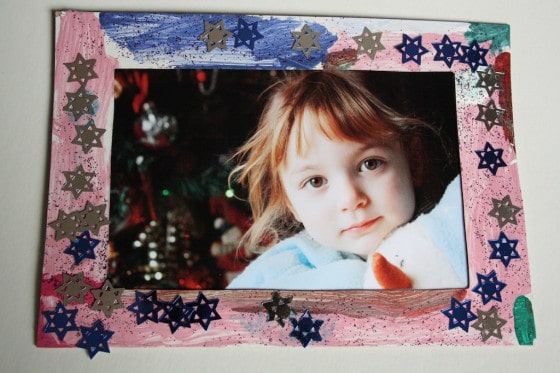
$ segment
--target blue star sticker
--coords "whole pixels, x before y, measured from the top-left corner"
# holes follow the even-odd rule
[[[426,53],[428,53],[428,50],[422,46],[422,36],[418,36],[414,38],[410,38],[407,34],[403,34],[403,42],[395,47],[397,49],[401,52],[402,56],[402,62],[403,64],[410,61],[413,61],[419,65],[421,65],[421,56]]]
[[[219,299],[212,299],[208,300],[201,291],[198,293],[197,299],[193,302],[186,303],[188,304],[186,305],[194,310],[190,317],[190,323],[199,323],[206,331],[209,326],[211,321],[222,319],[216,310]]]
[[[238,24],[237,29],[232,31],[235,38],[234,47],[238,47],[244,45],[253,51],[255,42],[256,41],[265,37],[257,31],[258,22],[249,23],[245,22],[242,18],[238,18]]]
[[[453,297],[451,299],[451,307],[447,309],[440,311],[449,318],[449,329],[452,329],[456,327],[460,327],[462,329],[466,332],[468,332],[469,324],[472,321],[476,320],[477,316],[470,310],[471,306],[471,300],[467,300],[461,303]]]
[[[478,42],[475,40],[468,46],[461,46],[462,54],[459,60],[459,62],[467,64],[470,66],[472,72],[474,72],[481,66],[487,66],[487,61],[486,63],[485,57],[489,50],[479,46]]]
[[[481,295],[482,297],[483,304],[487,304],[491,299],[501,302],[502,300],[500,291],[507,285],[504,283],[499,281],[494,270],[492,270],[488,275],[484,275],[477,273],[478,283],[472,290],[474,292]]]
[[[58,303],[54,311],[44,311],[43,314],[46,318],[47,322],[43,330],[46,333],[54,332],[58,337],[62,341],[68,331],[77,331],[79,330],[75,322],[75,318],[78,311],[77,309],[71,310],[66,309],[60,301]]]
[[[501,260],[505,267],[508,267],[511,259],[520,259],[520,256],[516,249],[518,243],[517,239],[510,239],[502,232],[500,232],[499,238],[495,240],[490,240],[488,241],[491,246],[493,250],[492,254],[490,255],[490,259],[497,259]]]
[[[452,42],[447,34],[446,34],[440,43],[432,43],[436,50],[436,54],[433,61],[443,61],[450,69],[455,61],[460,59],[460,50],[461,42]]]
[[[114,333],[113,331],[106,330],[101,322],[101,320],[97,320],[92,327],[80,327],[82,338],[78,342],[76,346],[87,350],[91,360],[99,351],[109,353],[108,341]]]
[[[64,251],[64,253],[74,256],[75,264],[78,265],[86,258],[95,259],[94,248],[99,244],[100,240],[91,238],[89,231],[85,231],[76,237],[76,241],[71,241],[71,245],[67,247]]]
[[[153,290],[147,293],[143,293],[135,290],[135,302],[126,309],[136,314],[136,319],[138,325],[148,320],[158,323],[158,312],[162,308],[160,304],[157,300],[157,290]]]
[[[190,320],[192,315],[194,311],[194,308],[184,304],[181,296],[177,295],[172,302],[159,302],[163,310],[163,314],[159,317],[158,322],[168,323],[172,334],[180,327],[185,327],[190,328]]]
[[[478,167],[480,169],[489,169],[492,174],[495,175],[500,167],[507,167],[506,163],[502,160],[503,149],[494,149],[491,144],[487,142],[483,150],[479,150],[475,151],[478,156],[480,160]]]
[[[313,320],[309,311],[307,309],[298,321],[294,318],[290,318],[290,320],[294,329],[290,334],[290,337],[294,337],[298,339],[304,347],[308,347],[307,346],[311,340],[318,341],[323,340],[319,333],[319,330],[323,323],[323,320]]]

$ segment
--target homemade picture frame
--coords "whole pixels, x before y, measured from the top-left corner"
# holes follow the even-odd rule
[[[41,347],[82,347],[91,357],[117,346],[217,346],[247,344],[298,346],[431,345],[531,345],[536,336],[530,298],[531,291],[523,209],[514,139],[511,92],[509,26],[504,24],[303,16],[266,16],[231,14],[129,13],[62,11],[56,14],[51,160],[44,251],[36,344]],[[465,229],[470,282],[467,289],[423,290],[280,291],[266,290],[141,290],[114,287],[107,279],[109,268],[109,232],[110,170],[116,69],[181,69],[208,69],[289,70],[332,69],[421,72],[450,72],[454,74]]]

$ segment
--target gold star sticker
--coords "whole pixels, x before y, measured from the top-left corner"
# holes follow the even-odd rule
[[[358,44],[358,55],[366,53],[373,61],[377,52],[385,49],[385,48],[380,41],[381,39],[382,32],[377,32],[373,33],[365,26],[361,35],[355,36],[353,37],[354,41]]]
[[[71,241],[75,240],[76,237],[79,233],[79,228],[80,224],[75,213],[67,213],[62,210],[59,210],[57,220],[53,221],[48,224],[51,228],[55,230],[55,240],[58,241],[64,238],[67,238]]]
[[[100,230],[101,226],[109,224],[109,219],[105,216],[106,204],[95,206],[88,201],[87,200],[84,210],[76,213],[82,230],[90,230],[93,234],[98,235]]]
[[[473,328],[481,332],[483,343],[492,336],[502,340],[501,328],[508,322],[506,320],[499,317],[497,313],[497,309],[494,305],[490,310],[486,312],[479,309],[477,311],[478,318],[476,322],[472,324]]]
[[[516,225],[518,224],[516,215],[521,211],[520,207],[513,205],[511,198],[508,194],[501,200],[496,199],[492,198],[493,205],[493,209],[489,213],[489,215],[496,218],[498,222],[500,228],[504,227],[508,223]]]
[[[91,290],[92,294],[94,295],[95,299],[91,307],[92,310],[100,310],[104,313],[106,317],[110,317],[114,309],[119,309],[124,307],[121,297],[125,289],[123,288],[113,288],[112,284],[107,279],[101,288]]]
[[[98,77],[93,68],[96,62],[95,58],[86,60],[80,53],[78,53],[75,60],[70,63],[64,63],[70,72],[70,75],[67,82],[78,82],[83,86],[88,80],[98,78]]]
[[[75,301],[83,305],[85,298],[85,294],[91,289],[90,285],[84,282],[84,273],[80,272],[75,275],[71,275],[63,272],[63,283],[60,287],[56,288],[56,292],[63,296],[63,302],[65,306]]]
[[[300,31],[293,31],[291,32],[294,42],[291,49],[293,50],[302,51],[306,58],[310,58],[309,57],[312,51],[322,49],[318,41],[318,39],[321,33],[312,31],[312,30],[306,23]]]
[[[205,21],[205,32],[198,36],[198,40],[205,41],[207,48],[208,53],[217,47],[223,50],[227,50],[226,42],[233,34],[228,30],[224,27],[223,19],[214,24]]]
[[[70,191],[76,199],[80,196],[82,192],[89,192],[93,191],[93,186],[91,183],[92,178],[95,177],[95,173],[89,172],[85,172],[81,164],[73,171],[62,171],[66,179],[66,182],[62,188],[63,191]]]
[[[83,151],[87,154],[92,147],[102,148],[101,137],[105,132],[105,129],[97,128],[93,120],[90,120],[89,124],[83,125],[75,125],[75,127],[77,134],[75,138],[73,139],[72,144],[79,145],[81,146]]]
[[[89,94],[86,91],[83,87],[74,93],[70,92],[66,92],[66,94],[68,101],[66,105],[63,108],[64,111],[67,111],[72,113],[76,122],[83,114],[93,114],[94,110],[93,106],[93,102],[97,99],[97,96]]]

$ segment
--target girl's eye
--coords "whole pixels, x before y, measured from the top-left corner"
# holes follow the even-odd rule
[[[364,160],[360,166],[360,172],[371,171],[372,171],[380,167],[383,163],[383,161],[378,159],[372,158]]]
[[[310,186],[312,188],[319,188],[325,184],[325,179],[321,177],[315,177],[308,179],[305,185],[308,186]]]

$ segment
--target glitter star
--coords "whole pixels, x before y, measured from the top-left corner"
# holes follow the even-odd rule
[[[319,330],[323,323],[323,320],[313,320],[313,319],[309,311],[307,309],[298,321],[294,318],[290,318],[293,328],[294,328],[290,334],[290,337],[294,337],[298,339],[304,347],[308,347],[307,346],[311,340],[316,341],[321,341],[322,339]]]
[[[258,22],[249,23],[245,22],[242,18],[238,18],[238,24],[237,29],[233,30],[233,34],[235,38],[234,47],[238,47],[244,45],[253,51],[255,42],[256,41],[263,38],[263,35],[258,32],[257,28]]]
[[[172,334],[180,327],[191,327],[190,322],[192,315],[195,310],[191,307],[184,304],[181,296],[177,295],[172,302],[159,302],[163,310],[163,314],[159,317],[158,322],[168,323]]]
[[[478,294],[482,297],[483,304],[486,304],[493,299],[497,301],[502,301],[501,295],[500,291],[507,285],[504,283],[499,281],[496,274],[493,269],[488,275],[477,273],[478,283],[472,290]]]
[[[109,224],[109,219],[105,216],[106,204],[95,206],[88,201],[87,200],[84,210],[76,212],[80,226],[84,230],[89,230],[93,232],[93,234],[98,235],[100,230],[101,226]]]
[[[362,54],[366,54],[373,60],[375,56],[378,51],[385,50],[385,48],[381,42],[381,38],[382,32],[377,32],[373,33],[365,26],[361,35],[356,36],[352,37],[358,45],[358,49],[357,51],[358,55]]]
[[[95,259],[94,249],[100,242],[100,240],[91,238],[89,231],[85,231],[78,235],[75,241],[71,241],[71,244],[64,251],[64,253],[74,256],[75,262],[76,265],[80,265],[81,261],[87,258],[91,259]]]
[[[155,323],[158,323],[158,313],[161,309],[161,306],[157,299],[157,290],[153,290],[145,294],[136,290],[135,295],[135,302],[126,309],[136,314],[137,324],[141,324],[147,320],[149,320]]]
[[[402,56],[402,64],[406,63],[410,61],[413,61],[419,65],[421,64],[421,56],[429,51],[422,45],[422,36],[418,36],[414,38],[410,38],[407,34],[403,34],[403,42],[395,47],[397,49],[401,52]]]
[[[98,77],[93,68],[96,62],[95,58],[86,60],[80,53],[78,53],[75,60],[70,63],[63,63],[69,69],[70,75],[67,81],[70,82],[78,82],[82,85],[86,84],[88,80],[94,79]]]
[[[467,64],[470,66],[472,72],[474,72],[481,66],[487,66],[487,61],[486,63],[485,57],[489,50],[479,46],[478,42],[475,40],[468,46],[461,46],[462,53],[459,62]]]
[[[293,312],[295,315],[295,312],[289,304],[292,302],[293,296],[281,297],[278,291],[274,291],[272,294],[272,299],[266,302],[262,302],[263,307],[267,310],[268,316],[267,321],[271,321],[276,320],[283,328],[285,324],[283,320],[288,318]]]
[[[91,291],[95,299],[91,307],[92,310],[101,310],[107,318],[111,317],[113,310],[123,308],[124,306],[121,297],[125,289],[123,288],[113,288],[112,284],[107,279],[101,288],[91,290]]]
[[[498,108],[493,100],[489,100],[491,101],[486,105],[478,104],[479,112],[476,118],[476,120],[480,121],[485,123],[486,128],[489,132],[493,126],[502,126],[502,118],[505,112],[505,110]]]
[[[75,322],[75,318],[78,311],[77,309],[71,310],[66,309],[60,301],[58,303],[54,311],[44,311],[43,314],[46,318],[47,322],[43,330],[45,333],[49,333],[54,332],[58,337],[61,342],[63,340],[67,332],[72,331],[77,331],[79,330]]]
[[[91,172],[85,172],[85,171],[82,165],[78,165],[74,171],[63,171],[66,181],[62,188],[63,191],[70,191],[76,199],[84,192],[89,192],[93,191],[93,186],[90,181],[95,177],[95,173]]]
[[[62,210],[59,210],[57,220],[48,223],[48,226],[55,230],[55,240],[58,241],[64,238],[68,238],[72,242],[78,234],[80,224],[75,213],[67,213]]]
[[[197,298],[194,302],[190,302],[186,304],[187,308],[195,309],[190,318],[190,323],[198,323],[206,330],[207,330],[211,321],[221,319],[221,317],[216,310],[219,299],[212,299],[208,300],[201,291],[197,297]]]
[[[102,148],[101,137],[105,132],[105,129],[97,128],[93,120],[90,120],[89,124],[83,125],[75,125],[75,127],[77,134],[75,138],[73,139],[72,144],[79,145],[82,147],[83,152],[87,154],[91,148],[95,147]]]
[[[91,289],[90,285],[84,282],[84,274],[85,273],[81,272],[74,275],[63,273],[63,283],[60,287],[56,288],[56,292],[62,295],[64,305],[67,305],[75,301],[83,305],[85,298],[85,294]]]
[[[109,330],[105,330],[101,320],[97,320],[92,327],[80,327],[82,337],[75,346],[86,349],[88,353],[91,360],[99,351],[103,352],[110,353],[108,345],[108,340],[113,336],[114,332]]]
[[[516,215],[521,211],[520,207],[513,205],[513,204],[509,195],[507,195],[501,200],[492,198],[493,205],[493,209],[489,213],[490,216],[495,217],[498,221],[499,227],[502,228],[508,223],[516,225],[518,224]]]
[[[441,311],[445,315],[449,318],[449,329],[452,329],[456,327],[460,327],[462,329],[466,332],[468,332],[469,323],[472,321],[477,319],[477,316],[470,310],[471,306],[471,301],[467,300],[461,303],[453,297],[451,299],[451,307]]]
[[[520,259],[520,256],[516,249],[519,240],[514,239],[510,239],[506,236],[504,232],[500,232],[499,238],[495,240],[490,240],[488,241],[491,246],[493,250],[492,254],[490,255],[490,259],[497,259],[501,260],[505,267],[508,267],[511,259]]]
[[[321,34],[320,32],[314,32],[306,23],[300,31],[292,31],[291,34],[294,40],[291,50],[302,51],[306,58],[309,58],[312,51],[318,50],[322,49],[320,45],[318,40]]]
[[[82,87],[74,93],[66,92],[68,102],[63,108],[63,110],[73,113],[74,120],[78,120],[82,115],[87,114],[93,114],[94,110],[93,106],[93,102],[97,99],[97,96],[87,93],[84,87]]]
[[[434,61],[443,61],[450,69],[455,60],[459,60],[460,56],[460,42],[452,42],[447,34],[445,35],[440,43],[432,43],[432,44],[436,50],[436,54],[434,57]]]
[[[225,28],[225,26],[222,19],[214,24],[210,22],[205,21],[204,24],[205,29],[203,33],[198,36],[198,40],[206,42],[207,50],[209,52],[216,48],[219,48],[223,50],[227,50],[226,41],[234,34]]]
[[[483,71],[476,71],[479,77],[479,81],[477,82],[476,87],[487,89],[486,90],[490,97],[496,90],[503,90],[502,80],[505,74],[503,73],[496,72],[492,66],[490,66]]]
[[[478,167],[480,169],[488,169],[495,176],[500,167],[507,167],[506,163],[502,160],[503,149],[494,149],[491,144],[487,142],[483,150],[479,150],[475,151],[478,156],[480,160]]]
[[[507,321],[499,317],[497,311],[497,309],[494,305],[490,310],[486,312],[479,309],[477,311],[478,320],[473,323],[472,327],[477,330],[481,332],[483,343],[491,337],[495,337],[498,339],[502,339],[501,329],[507,322]]]

